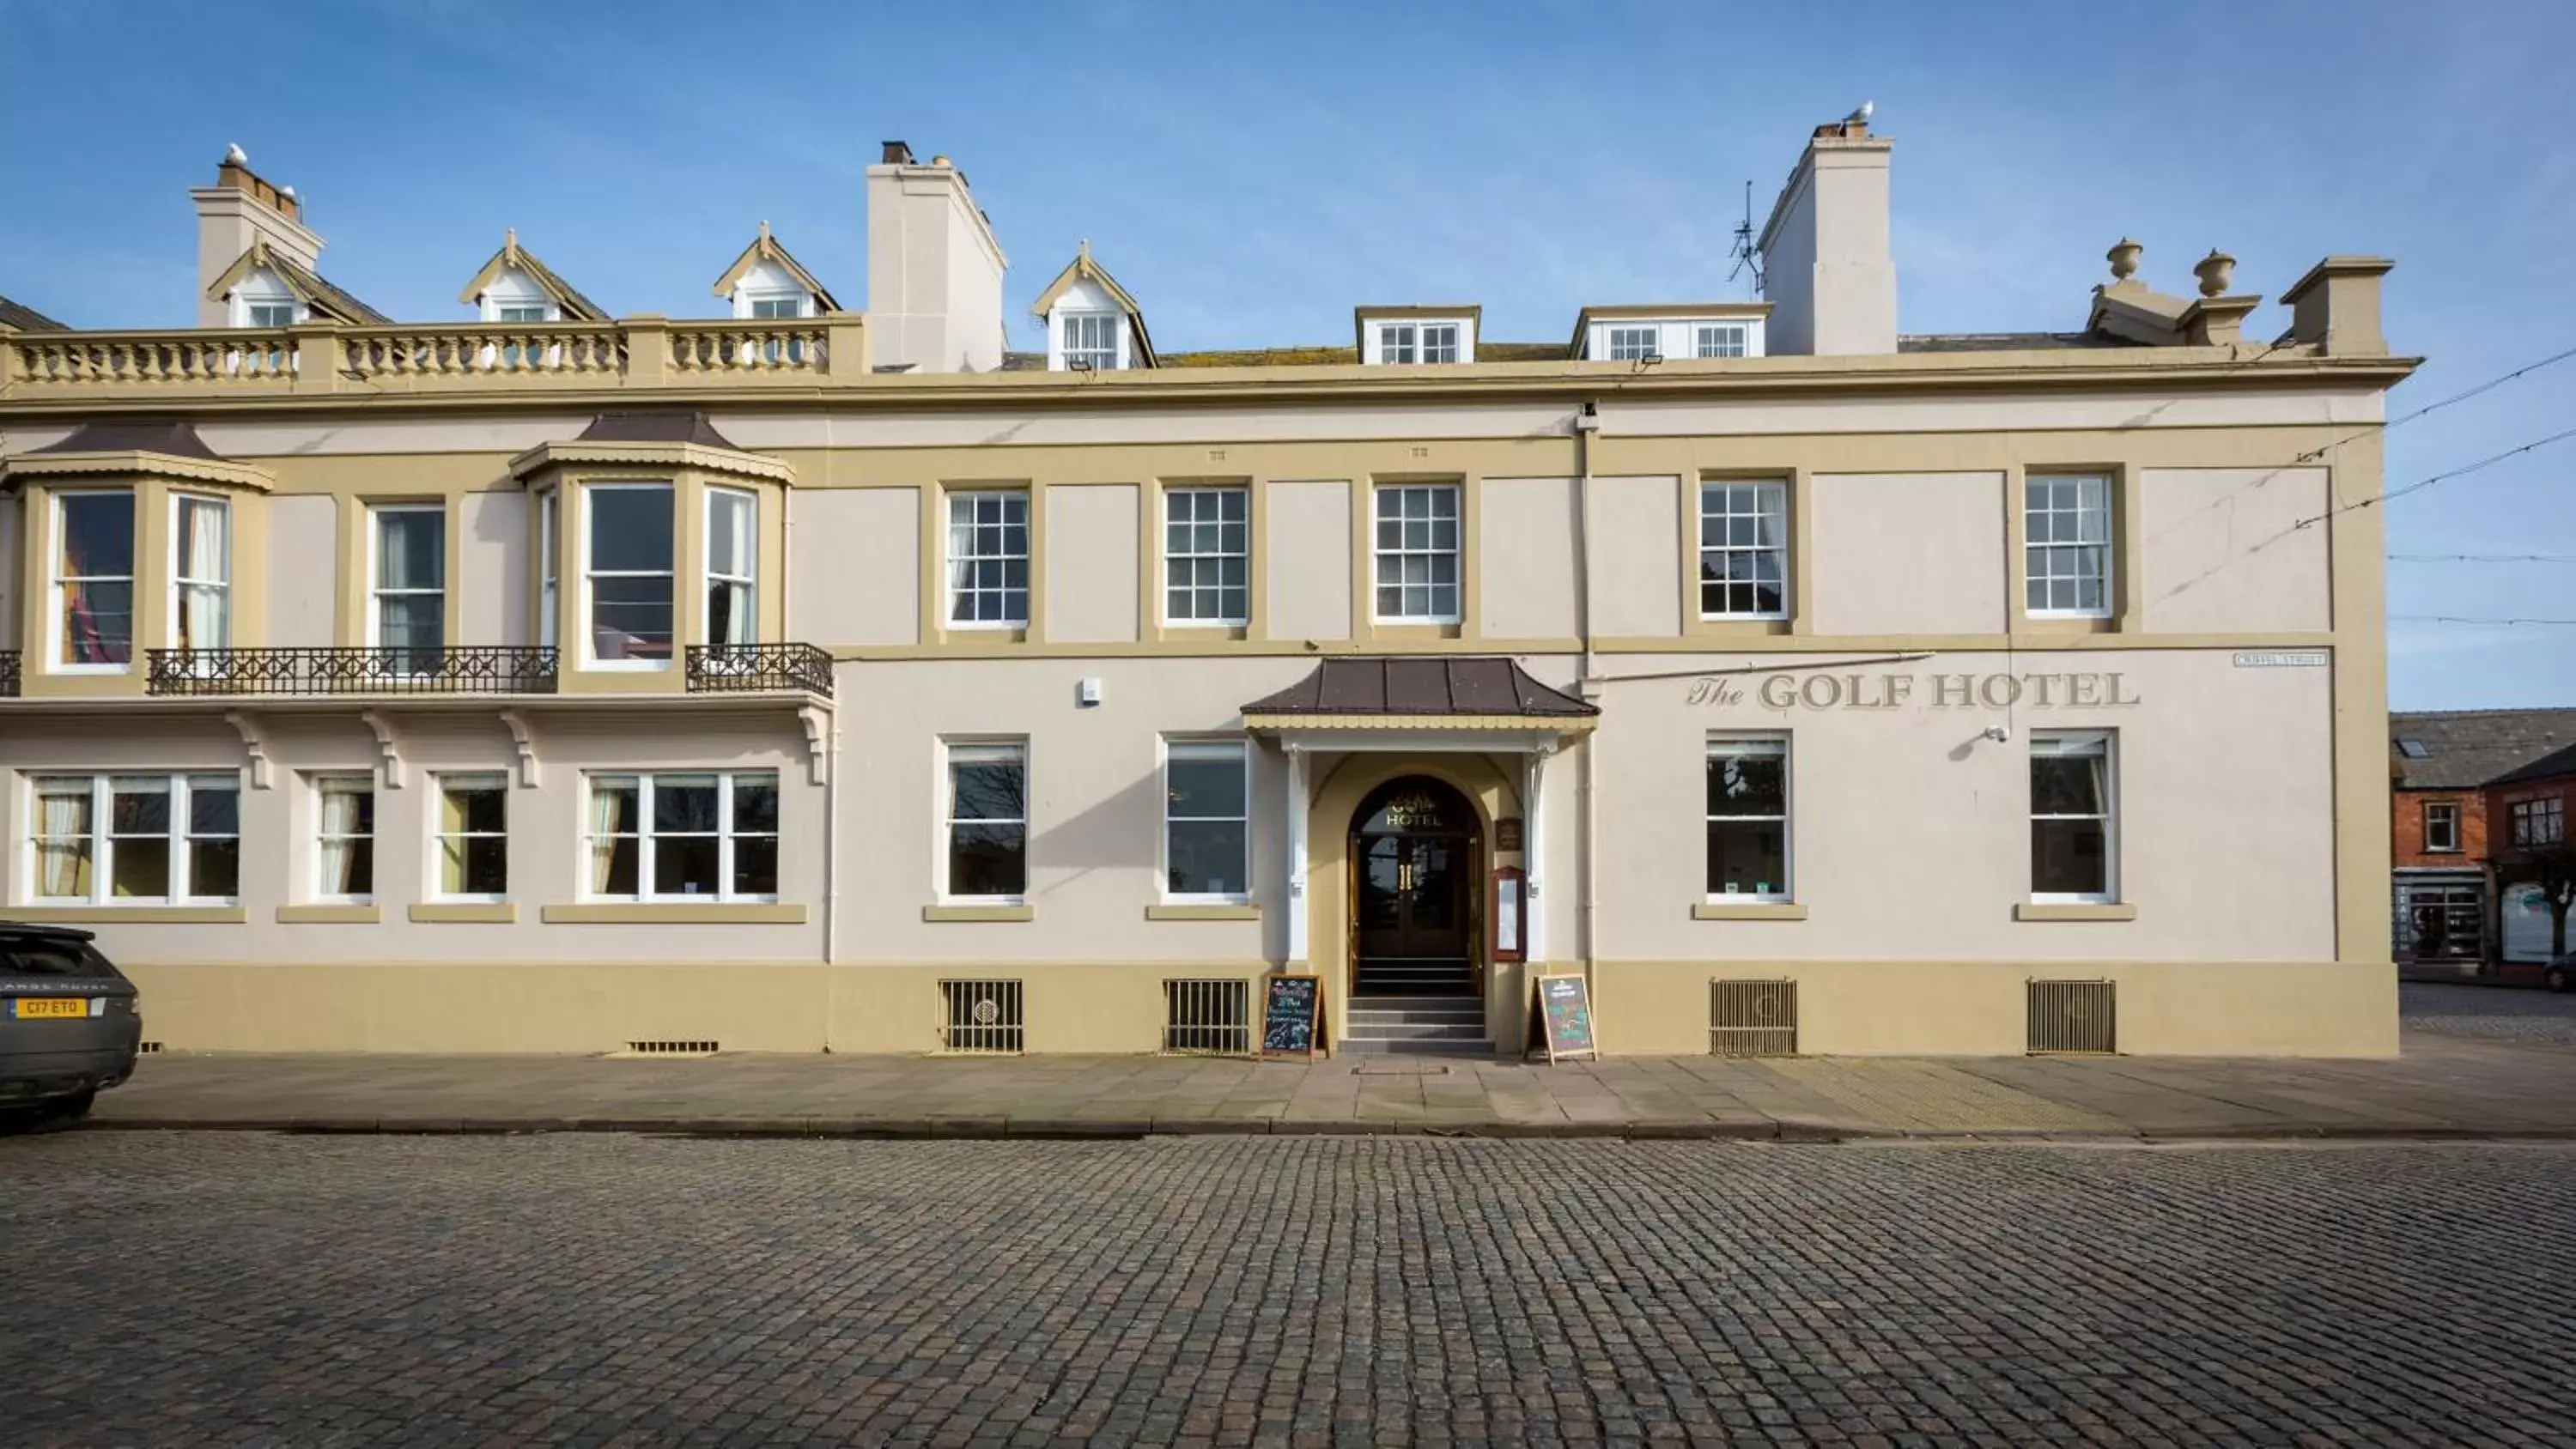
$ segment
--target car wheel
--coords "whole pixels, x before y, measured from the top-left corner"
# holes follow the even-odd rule
[[[2564,963],[2550,966],[2544,973],[2543,981],[2548,991],[2555,993],[2567,993],[2576,982],[2571,980],[2570,967]]]

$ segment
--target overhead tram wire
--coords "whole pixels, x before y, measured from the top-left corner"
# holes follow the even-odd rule
[[[2556,619],[2509,617],[2476,617],[2437,615],[2391,614],[2386,617],[2390,623],[2419,623],[2445,625],[2508,627],[2516,626],[2576,627],[2576,619]]]
[[[2520,563],[2561,565],[2576,564],[2576,554],[2434,554],[2392,553],[2387,555],[2388,561],[2398,563],[2458,563],[2499,564]]]
[[[2576,357],[2576,346],[2495,377],[2458,393],[2421,407],[2382,424],[2373,424],[2326,444],[2295,456],[2293,464],[2317,461],[2333,449],[2376,430],[2385,432],[2455,404],[2480,395],[2522,377]]]
[[[2303,529],[2341,514],[2388,503],[2443,482],[2477,472],[2503,461],[2576,436],[2576,428],[2569,428],[2490,456],[2473,463],[2432,475],[2378,496],[2336,505],[2319,514],[2298,520],[2292,528]]]

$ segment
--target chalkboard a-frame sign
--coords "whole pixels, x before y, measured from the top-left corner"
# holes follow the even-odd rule
[[[1529,1016],[1528,1048],[1543,1051],[1550,1064],[1579,1057],[1599,1059],[1587,979],[1580,975],[1548,975],[1533,979],[1533,1007]]]
[[[1301,1056],[1310,1061],[1323,1054],[1321,978],[1314,974],[1280,974],[1266,976],[1260,1054],[1264,1058]]]

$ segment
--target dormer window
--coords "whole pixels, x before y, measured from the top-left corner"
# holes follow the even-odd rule
[[[1388,323],[1380,326],[1379,362],[1395,364],[1432,363],[1453,363],[1459,360],[1460,327],[1454,323]]]
[[[753,296],[748,298],[749,317],[756,320],[795,319],[809,315],[806,297],[800,294]]]
[[[1633,361],[1658,359],[1662,356],[1659,339],[1660,328],[1653,325],[1638,326],[1614,326],[1608,329],[1608,359],[1614,361]]]
[[[1748,355],[1748,327],[1739,323],[1700,324],[1696,329],[1696,356],[1700,358],[1740,358]]]
[[[1356,313],[1358,360],[1369,365],[1417,365],[1471,363],[1476,360],[1476,331],[1480,314],[1476,308],[1417,307],[1359,308]]]
[[[492,321],[509,324],[537,324],[549,321],[549,307],[542,303],[495,302],[491,305]]]
[[[250,328],[267,330],[284,329],[297,323],[298,305],[290,298],[271,299],[245,299],[243,304],[244,324]]]
[[[1058,317],[1061,331],[1060,352],[1066,370],[1087,371],[1116,370],[1119,366],[1119,317],[1113,313],[1063,313]]]

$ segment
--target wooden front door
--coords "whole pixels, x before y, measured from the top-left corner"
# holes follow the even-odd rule
[[[1477,888],[1480,836],[1473,807],[1444,782],[1409,776],[1389,783],[1368,797],[1356,813],[1352,845],[1355,874],[1356,995],[1468,993],[1476,990]]]

